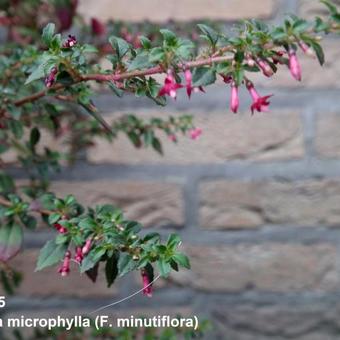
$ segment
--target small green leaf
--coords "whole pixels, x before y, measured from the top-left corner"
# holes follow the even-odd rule
[[[203,24],[198,24],[199,29],[207,36],[211,44],[214,46],[217,44],[219,37],[219,33],[215,31],[215,30],[208,26]]]
[[[171,270],[171,266],[170,263],[167,262],[163,259],[161,259],[157,261],[157,266],[161,276],[163,277],[167,277],[169,274]]]
[[[17,254],[20,250],[22,245],[23,237],[23,233],[22,229],[19,225],[15,224],[8,224],[0,227],[0,260],[6,262]]]
[[[128,71],[132,71],[133,70],[146,68],[150,66],[149,58],[149,54],[147,53],[143,53],[138,55],[137,55],[135,59],[131,62],[128,68]]]
[[[130,49],[131,48],[129,44],[123,39],[115,36],[111,36],[109,39],[109,41],[111,44],[114,50],[116,51],[118,59],[122,59]]]
[[[53,265],[57,263],[62,260],[64,256],[67,249],[68,244],[56,244],[55,240],[49,240],[44,246],[41,250],[38,259],[37,266],[35,270],[35,271],[39,271],[46,267]]]
[[[114,282],[118,274],[118,258],[117,254],[113,254],[113,256],[109,258],[106,262],[105,270],[107,285],[107,287],[110,287]]]
[[[172,256],[172,259],[179,264],[179,265],[188,269],[190,269],[190,262],[188,257],[182,253],[178,252]]]
[[[144,36],[140,36],[139,39],[141,44],[143,48],[143,49],[148,50],[150,49],[152,45],[151,44],[150,38],[149,40],[148,38]]]
[[[55,29],[55,24],[53,23],[48,23],[44,28],[42,34],[42,39],[44,43],[48,46],[49,46],[53,37]]]
[[[120,256],[118,262],[118,267],[119,277],[121,277],[133,270],[137,267],[138,263],[138,262],[133,260],[132,256],[129,254],[124,254]]]
[[[204,67],[201,67],[194,69],[192,79],[193,77],[193,85],[196,86],[205,86],[214,83],[216,80],[216,73],[212,68]]]
[[[49,224],[53,225],[54,224],[61,218],[61,215],[58,213],[51,213],[53,214],[49,215],[48,220]]]
[[[110,81],[109,83],[109,87],[116,96],[121,97],[123,96],[124,92],[124,91],[118,88],[114,83]]]
[[[40,139],[40,132],[38,128],[36,127],[35,127],[31,130],[30,137],[30,146],[33,148],[37,143],[38,145],[38,143]]]
[[[167,29],[161,29],[160,32],[162,35],[165,42],[167,46],[172,46],[172,47],[176,45],[177,43],[177,36],[171,31]]]

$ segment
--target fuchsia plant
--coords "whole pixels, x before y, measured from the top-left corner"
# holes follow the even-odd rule
[[[138,234],[142,227],[138,222],[126,220],[119,209],[110,205],[101,205],[86,209],[71,195],[60,199],[48,190],[49,174],[59,168],[59,162],[64,158],[72,161],[80,150],[90,147],[95,136],[113,141],[120,134],[126,134],[135,147],[151,147],[162,154],[162,147],[158,134],[162,131],[172,142],[177,142],[181,134],[195,140],[202,134],[202,129],[194,125],[192,117],[187,115],[167,118],[161,117],[144,120],[132,115],[122,116],[109,125],[98,111],[91,98],[95,95],[88,83],[95,82],[105,85],[119,98],[125,93],[148,97],[159,105],[166,105],[167,96],[175,100],[179,91],[185,91],[189,99],[194,94],[204,94],[206,87],[216,82],[219,76],[230,88],[230,110],[237,114],[240,104],[239,93],[244,87],[250,93],[250,112],[268,112],[272,94],[260,96],[250,76],[257,72],[272,78],[281,68],[290,72],[297,81],[303,79],[298,54],[299,50],[309,56],[316,57],[321,65],[325,62],[320,42],[320,33],[340,32],[340,14],[336,6],[324,0],[330,12],[329,18],[310,22],[292,15],[281,26],[271,27],[257,20],[244,20],[233,34],[226,35],[206,25],[198,25],[202,41],[198,46],[193,40],[181,38],[169,29],[162,29],[159,41],[142,35],[136,36],[121,27],[120,36],[110,35],[110,29],[98,19],[92,18],[90,28],[83,29],[92,35],[92,44],[82,43],[82,39],[73,35],[63,36],[59,33],[71,27],[77,3],[71,0],[68,7],[61,6],[54,8],[58,22],[47,24],[42,31],[42,38],[22,35],[15,27],[24,21],[16,1],[5,7],[7,16],[0,18],[0,23],[7,26],[11,41],[0,47],[0,166],[0,259],[5,262],[17,254],[21,247],[23,228],[35,229],[38,216],[56,231],[56,237],[45,244],[38,259],[37,270],[60,263],[58,271],[63,276],[69,275],[72,261],[95,282],[99,265],[104,265],[109,287],[118,276],[122,276],[134,270],[140,270],[145,296],[152,296],[153,266],[165,277],[173,270],[177,271],[181,267],[190,268],[189,260],[179,249],[181,239],[174,233],[163,243],[158,233]],[[15,150],[23,170],[29,174],[30,184],[19,187],[15,182],[3,156],[9,150]],[[66,153],[41,147],[41,130],[45,130],[69,143],[70,152]],[[97,62],[104,54],[111,64],[110,69],[101,69]],[[164,82],[160,84],[152,77],[157,74],[165,74]],[[39,10],[47,4],[35,0],[31,6]],[[108,34],[110,44],[105,43]]]

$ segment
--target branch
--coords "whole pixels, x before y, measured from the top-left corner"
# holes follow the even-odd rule
[[[36,212],[41,214],[44,215],[50,215],[55,212],[52,211],[43,209],[35,209],[31,211],[34,212]],[[0,205],[7,207],[11,207],[12,205],[12,203],[8,200],[2,197],[0,197]]]
[[[144,70],[139,70],[117,74],[92,74],[82,75],[79,79],[75,80],[73,84],[75,84],[86,81],[96,81],[100,82],[119,81],[132,78],[145,76],[157,74],[165,72],[164,68],[161,66],[157,66]],[[201,66],[210,65],[214,63],[219,63],[231,60],[231,56],[217,56],[203,59],[199,59],[185,64],[178,64],[177,67],[180,68],[193,68]],[[18,107],[30,102],[33,102],[47,95],[48,90],[52,90],[57,91],[66,88],[66,86],[61,84],[57,84],[49,89],[43,90],[32,95],[25,97],[14,102],[14,105]]]

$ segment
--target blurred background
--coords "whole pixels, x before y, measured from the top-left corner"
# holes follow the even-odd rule
[[[120,115],[132,113],[145,117],[173,115],[186,113],[194,115],[196,125],[204,130],[199,140],[182,139],[175,145],[163,137],[164,157],[151,150],[136,150],[124,136],[113,144],[99,140],[74,165],[55,177],[53,188],[60,195],[74,193],[83,204],[112,203],[122,207],[128,217],[142,221],[148,228],[167,234],[174,229],[183,237],[183,249],[191,258],[192,270],[179,272],[167,281],[157,281],[153,299],[138,296],[105,312],[116,316],[144,314],[149,315],[194,315],[210,320],[214,326],[209,339],[251,340],[283,339],[312,340],[340,339],[340,172],[340,39],[329,36],[323,43],[326,56],[326,64],[322,69],[316,61],[300,55],[304,80],[298,84],[284,68],[272,79],[252,78],[262,94],[273,94],[270,113],[250,114],[250,101],[245,90],[241,97],[241,113],[236,115],[229,112],[229,87],[222,83],[209,87],[204,94],[196,94],[189,101],[183,93],[163,109],[146,100],[128,96],[118,100],[100,88],[96,103],[108,121]],[[80,0],[79,10],[88,22],[92,16],[104,20],[122,20],[134,24],[145,22],[154,23],[163,27],[189,25],[205,20],[216,23],[227,32],[232,31],[236,21],[245,18],[263,19],[270,23],[281,23],[286,12],[309,18],[324,14],[322,5],[315,0],[172,0],[168,1],[148,0]],[[63,314],[86,313],[106,303],[123,298],[141,287],[140,277],[134,274],[118,281],[114,288],[107,289],[102,278],[95,285],[75,273],[64,279],[59,278],[54,269],[33,273],[39,248],[50,235],[42,231],[26,236],[25,251],[10,263],[24,274],[24,280],[15,296],[8,303],[6,315]]]

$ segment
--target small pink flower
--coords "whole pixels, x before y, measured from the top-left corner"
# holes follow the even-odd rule
[[[69,35],[67,39],[64,42],[62,46],[64,48],[72,48],[75,44],[76,46],[77,41],[76,37],[72,35]]]
[[[284,56],[285,52],[283,51],[277,51],[274,53],[276,54],[271,57],[274,64],[284,64],[284,62],[282,58]]]
[[[76,13],[77,6],[78,4],[78,0],[70,0],[68,5],[64,6],[64,2],[60,2],[61,6],[60,4],[56,9],[56,14],[60,24],[60,30],[62,31],[70,29],[72,25],[73,19]]]
[[[107,30],[106,31],[106,26],[99,20],[96,18],[91,18],[91,26],[92,32],[93,34],[98,36],[105,35]]]
[[[237,113],[239,106],[239,101],[238,86],[234,83],[236,82],[232,82],[231,87],[231,93],[230,108],[232,112]]]
[[[88,238],[85,243],[85,244],[82,249],[82,254],[85,255],[89,252],[92,244],[92,238]]]
[[[177,143],[177,139],[176,135],[172,134],[170,134],[169,136],[168,134],[168,138],[171,139],[169,140],[175,143],[176,141]]]
[[[265,76],[269,77],[273,76],[274,72],[273,70],[267,61],[263,60],[264,59],[257,58],[256,62],[257,64],[260,68]]]
[[[79,265],[82,261],[84,256],[83,257],[82,248],[80,247],[76,247],[75,261],[79,263]]]
[[[61,275],[62,276],[66,276],[68,275],[70,271],[70,267],[71,253],[70,251],[66,251],[63,262],[62,266],[58,269],[58,271]]]
[[[150,281],[146,271],[144,270],[141,271],[141,272],[143,284],[143,294],[147,296],[148,297],[152,297],[152,284],[151,286]]]
[[[251,111],[253,115],[254,111],[255,109],[259,112],[267,112],[269,109],[270,102],[267,100],[273,95],[269,95],[262,97],[260,96],[256,90],[252,82],[248,81],[250,82],[247,82],[246,86],[253,100],[253,102],[251,106]]]
[[[55,223],[54,226],[57,231],[62,234],[63,234],[67,233],[67,229],[58,223]]]
[[[289,67],[291,75],[298,81],[301,81],[302,76],[301,71],[301,67],[295,51],[295,50],[291,48],[289,51]]]
[[[169,70],[166,77],[164,81],[164,85],[162,87],[159,91],[158,96],[161,96],[168,95],[174,99],[176,99],[177,95],[177,91],[178,89],[183,87],[183,85],[177,83],[173,74],[171,70]]]
[[[312,48],[303,41],[302,40],[298,42],[298,43],[300,47],[306,55],[311,57],[315,58],[315,54]]]
[[[56,76],[58,72],[57,68],[55,67],[53,67],[50,72],[45,79],[45,86],[48,88],[52,87],[56,80]]]
[[[185,70],[184,75],[186,83],[186,88],[187,94],[190,99],[192,92],[197,93],[201,91],[201,92],[205,92],[202,86],[200,86],[196,87],[192,86],[192,74],[190,70],[191,69],[186,69],[186,72]]]
[[[189,129],[190,138],[194,140],[198,139],[201,135],[203,131],[202,130],[201,128],[194,128],[190,130]]]

